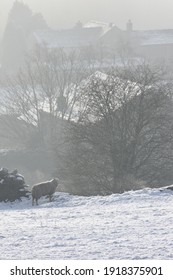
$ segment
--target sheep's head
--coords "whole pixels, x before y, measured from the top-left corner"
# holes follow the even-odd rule
[[[58,178],[54,178],[54,180],[53,178],[51,182],[55,184],[57,186],[58,186],[59,180]]]

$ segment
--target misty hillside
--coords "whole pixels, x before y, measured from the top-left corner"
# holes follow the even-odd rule
[[[172,238],[173,224],[172,207],[173,203],[173,192],[165,188],[159,189],[146,189],[127,192],[123,194],[115,194],[108,196],[97,196],[89,197],[75,196],[64,193],[56,193],[53,203],[49,203],[43,198],[39,200],[39,205],[32,207],[30,199],[22,200],[22,202],[6,203],[0,203],[1,222],[0,243],[0,259],[171,259],[173,256],[172,250],[173,244]]]

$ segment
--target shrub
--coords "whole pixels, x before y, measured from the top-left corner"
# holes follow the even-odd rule
[[[4,201],[5,202],[10,201],[12,202],[18,199],[19,200],[21,200],[21,197],[29,197],[29,192],[26,188],[27,186],[25,183],[24,177],[20,174],[18,172],[16,169],[13,171],[9,173],[7,168],[1,168],[0,171],[0,202]]]

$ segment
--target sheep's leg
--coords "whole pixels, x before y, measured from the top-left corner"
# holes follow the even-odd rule
[[[34,206],[34,198],[32,196],[32,206]]]
[[[38,199],[36,197],[36,205],[38,205]]]
[[[49,202],[53,201],[52,200],[52,195],[49,195]]]

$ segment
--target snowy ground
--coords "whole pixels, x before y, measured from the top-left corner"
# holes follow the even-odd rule
[[[169,191],[164,188],[162,192],[158,189],[145,189],[138,191],[125,193],[120,195],[116,194],[105,197],[98,196],[94,197],[82,197],[61,193],[56,193],[54,202],[48,203],[44,198],[39,200],[40,205],[32,207],[31,200],[23,200],[22,202],[6,203],[0,203],[0,259],[81,259],[99,259],[173,259],[173,191]]]

